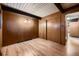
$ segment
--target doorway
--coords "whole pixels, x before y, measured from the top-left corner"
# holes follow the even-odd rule
[[[65,16],[66,22],[66,32],[67,46],[67,55],[79,55],[79,50],[78,52],[79,48],[79,12],[76,12],[68,14]]]

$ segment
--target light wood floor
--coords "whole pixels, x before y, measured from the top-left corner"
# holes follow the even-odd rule
[[[67,41],[66,47],[66,51],[67,55],[72,56],[79,56],[79,38],[69,37],[69,39]]]
[[[28,41],[16,44],[8,46],[2,48],[1,53],[2,51],[2,55],[11,56],[61,56],[66,55],[65,51],[66,53],[65,49],[66,50],[64,45],[61,45],[57,43],[50,41],[38,38],[36,39],[35,39]]]

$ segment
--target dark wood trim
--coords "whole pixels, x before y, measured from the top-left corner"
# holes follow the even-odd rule
[[[66,9],[63,10],[66,12],[76,8],[79,8],[79,4],[76,5]]]
[[[46,41],[47,39],[47,19],[46,21]]]
[[[41,19],[41,17],[28,13],[14,8],[7,6],[6,6],[2,4],[1,5],[2,10],[10,11],[16,13],[29,16],[39,19]]]
[[[0,52],[0,56],[2,56],[1,51]]]
[[[54,3],[56,7],[60,10],[60,12],[64,13],[65,12],[63,8],[60,3]]]
[[[78,8],[79,8],[79,4],[76,5],[66,9],[63,9],[62,5],[60,4],[62,3],[54,3],[56,6],[60,11],[60,12],[64,13],[73,9]]]

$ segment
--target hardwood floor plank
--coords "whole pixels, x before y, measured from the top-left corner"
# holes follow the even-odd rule
[[[63,45],[61,45],[57,43],[47,40],[39,38],[38,38],[24,42],[18,43],[4,47],[1,49],[1,51],[2,55],[7,56],[61,56],[65,55],[65,46]]]

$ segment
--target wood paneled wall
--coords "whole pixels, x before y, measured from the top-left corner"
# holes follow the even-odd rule
[[[47,28],[47,39],[60,43],[60,15],[61,14],[58,13],[54,14],[48,17]]]
[[[54,14],[52,14],[41,19],[39,23],[39,36],[40,38],[44,38],[45,39],[46,38],[46,34],[43,33],[46,33],[46,29],[45,31],[46,27],[45,26],[41,26],[40,27],[41,23],[45,23],[47,19],[47,40],[51,40],[61,44],[65,44],[66,42],[66,37],[65,39],[66,33],[66,27],[65,22],[66,24],[65,19],[65,15],[71,13],[75,12],[79,12],[79,8],[75,8],[73,9],[72,9],[62,14],[61,12],[58,12]],[[55,25],[52,23],[56,22],[54,23],[57,24],[59,24],[59,28],[56,29],[56,27],[55,29],[53,25]],[[51,23],[51,27],[50,27],[48,23]],[[43,31],[45,32],[42,32]],[[57,34],[56,35],[56,33],[57,33]]]
[[[39,37],[42,38],[46,39],[46,20],[39,20]]]
[[[43,18],[41,18],[43,19],[39,21],[39,37],[44,38],[45,40],[46,36],[46,19],[47,21],[47,40],[55,41],[56,42],[61,44],[65,44],[66,40],[65,39],[65,22],[64,15],[62,13],[58,12],[54,14],[52,14]],[[40,25],[41,25],[41,26],[40,27]]]
[[[37,20],[34,18],[33,18],[26,16],[18,14],[11,12],[7,11],[3,11],[3,44],[2,45],[4,46],[12,44],[23,41],[25,41],[38,37],[38,20]]]
[[[60,30],[61,31],[60,34],[61,39],[60,42],[62,44],[66,44],[66,39],[67,41],[66,36],[66,26],[65,15],[61,13],[60,14],[60,25],[61,23]]]
[[[2,45],[2,29],[0,29],[0,49]]]
[[[69,30],[70,36],[75,37],[79,37],[79,21],[75,21],[77,22],[70,22],[69,26],[70,24],[69,28],[70,32]]]

